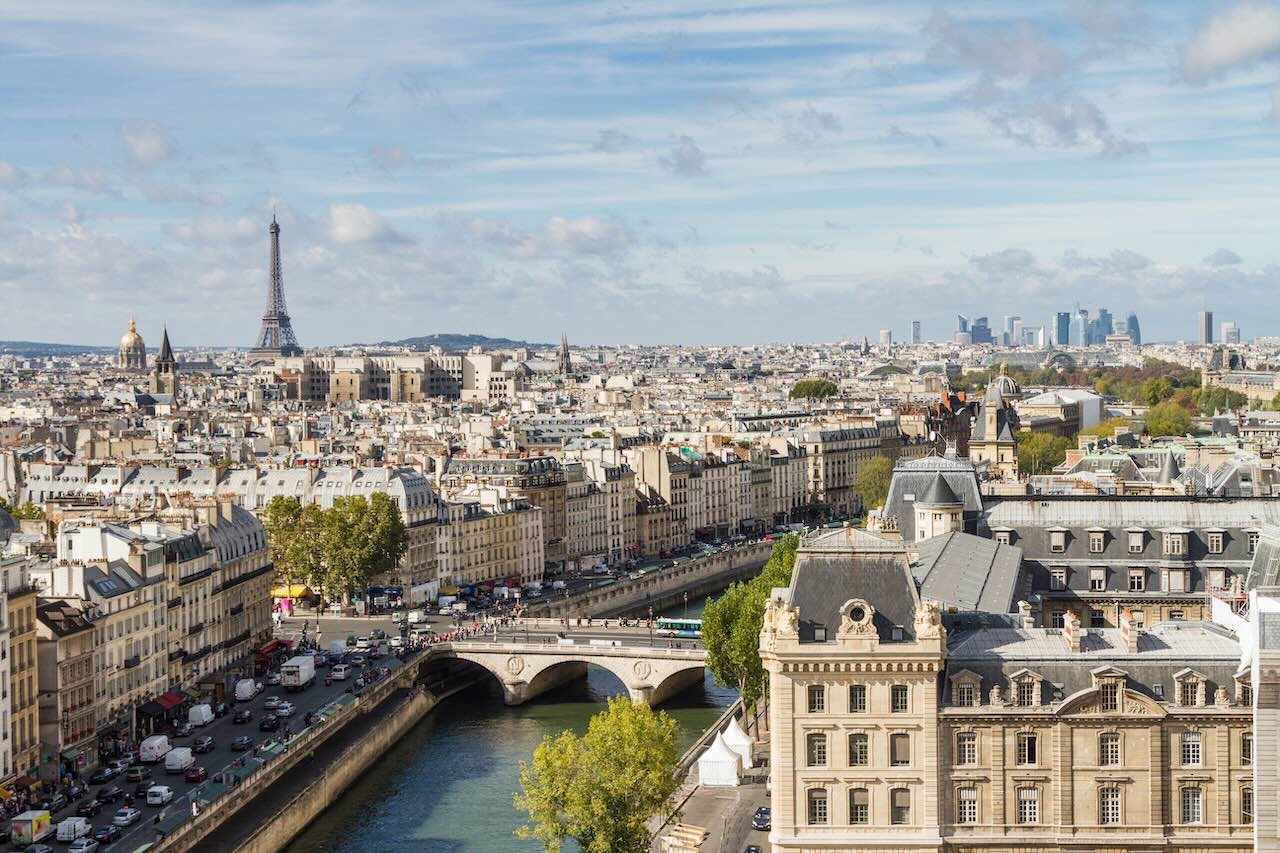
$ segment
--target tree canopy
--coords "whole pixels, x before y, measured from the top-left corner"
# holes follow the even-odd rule
[[[759,654],[759,635],[763,625],[764,609],[772,589],[789,585],[800,539],[797,535],[789,534],[774,544],[770,558],[759,574],[749,581],[733,583],[718,599],[707,601],[702,618],[703,643],[707,651],[707,667],[719,685],[737,689],[745,707],[751,707],[761,696],[767,680]]]
[[[886,499],[894,467],[893,459],[886,455],[877,455],[864,462],[860,467],[854,483],[854,488],[861,500],[863,509],[867,510],[882,507]]]
[[[1201,389],[1198,395],[1199,411],[1202,415],[1211,416],[1219,412],[1232,412],[1249,405],[1249,398],[1245,394],[1219,386],[1210,386]]]
[[[592,717],[582,738],[567,730],[556,736],[548,735],[534,751],[531,762],[520,762],[520,791],[514,794],[514,806],[528,815],[528,822],[514,830],[518,838],[538,840],[547,853],[558,853],[566,840],[573,839],[584,853],[647,853],[653,839],[647,823],[654,814],[666,820],[676,812],[674,796],[679,785],[674,774],[679,757],[676,722],[663,711],[654,712],[649,706],[620,695],[610,700],[606,709]]]
[[[5,511],[16,520],[40,520],[45,518],[44,510],[39,506],[31,502],[27,502],[15,505],[11,505],[4,499],[0,497],[0,511]]]
[[[1066,459],[1066,453],[1073,445],[1070,439],[1061,436],[1023,431],[1016,434],[1016,452],[1019,472],[1028,475],[1040,475],[1049,473]]]
[[[1172,401],[1167,401],[1151,407],[1146,413],[1143,419],[1148,434],[1154,436],[1166,435],[1173,436],[1183,436],[1193,432],[1193,426],[1191,417],[1187,410]]]
[[[1104,437],[1110,438],[1114,436],[1116,428],[1128,428],[1131,424],[1131,419],[1122,417],[1104,419],[1088,429],[1081,430],[1080,435]]]
[[[824,379],[804,379],[795,383],[790,392],[790,399],[825,399],[836,395],[839,390],[838,386],[832,381]]]

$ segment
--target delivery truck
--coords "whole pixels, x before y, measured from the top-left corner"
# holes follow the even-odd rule
[[[192,749],[188,747],[177,747],[170,750],[165,757],[165,769],[167,773],[182,773],[194,765],[194,757]]]
[[[142,764],[153,764],[158,762],[170,751],[171,746],[166,735],[154,735],[142,740],[139,749],[139,759]]]
[[[31,845],[46,839],[55,832],[51,819],[50,814],[47,810],[28,810],[10,820],[11,842],[19,846]]]
[[[209,704],[199,704],[194,706],[189,710],[188,717],[188,722],[194,727],[202,727],[213,721],[215,716]]]
[[[281,685],[287,690],[293,692],[304,690],[315,681],[315,665],[314,658],[310,656],[296,656],[285,662],[281,667]]]
[[[258,690],[257,682],[253,679],[242,679],[237,682],[235,688],[235,698],[237,702],[249,701],[257,694]]]

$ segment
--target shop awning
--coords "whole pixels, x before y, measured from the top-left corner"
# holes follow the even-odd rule
[[[162,695],[153,700],[165,710],[170,710],[179,705],[184,701],[182,697],[171,692]]]
[[[79,749],[73,749],[60,752],[60,756],[63,761],[72,762],[76,761],[82,754]]]
[[[202,697],[197,693],[193,692],[189,690],[183,691],[184,699],[194,702],[198,702],[202,701]]]
[[[290,584],[288,585],[280,585],[273,588],[271,594],[273,598],[285,598],[296,599],[310,597],[313,595],[313,591],[306,584]]]
[[[148,717],[157,717],[162,715],[166,709],[154,700],[150,700],[139,706],[138,711],[141,714]]]

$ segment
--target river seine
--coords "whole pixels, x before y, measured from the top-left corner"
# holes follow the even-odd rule
[[[543,737],[569,728],[580,734],[608,697],[626,691],[613,674],[591,667],[585,680],[569,684],[516,708],[505,707],[497,687],[479,687],[446,700],[376,765],[287,849],[287,853],[351,853],[407,851],[439,851],[443,853],[539,853],[540,843],[520,840],[512,834],[523,818],[513,807],[512,796],[518,785],[518,763],[527,759]],[[716,687],[708,674],[702,686],[696,686],[661,706],[679,722],[683,743],[690,743],[736,699],[736,692]],[[701,611],[701,603],[690,602],[690,616]],[[677,607],[668,615],[683,615],[684,607]]]

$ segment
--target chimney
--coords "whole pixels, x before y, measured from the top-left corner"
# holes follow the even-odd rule
[[[217,498],[218,504],[218,512],[222,519],[229,522],[232,520],[232,512],[233,502],[231,498],[227,496],[220,496]]]
[[[1068,610],[1064,615],[1063,639],[1071,653],[1079,653],[1081,650],[1081,629],[1079,617],[1072,611]]]
[[[1127,652],[1132,654],[1138,652],[1138,628],[1134,625],[1130,610],[1126,607],[1121,610],[1119,622],[1122,642]]]
[[[1035,627],[1035,622],[1030,603],[1024,600],[1018,603],[1018,609],[1021,627],[1025,629],[1030,629]]]

